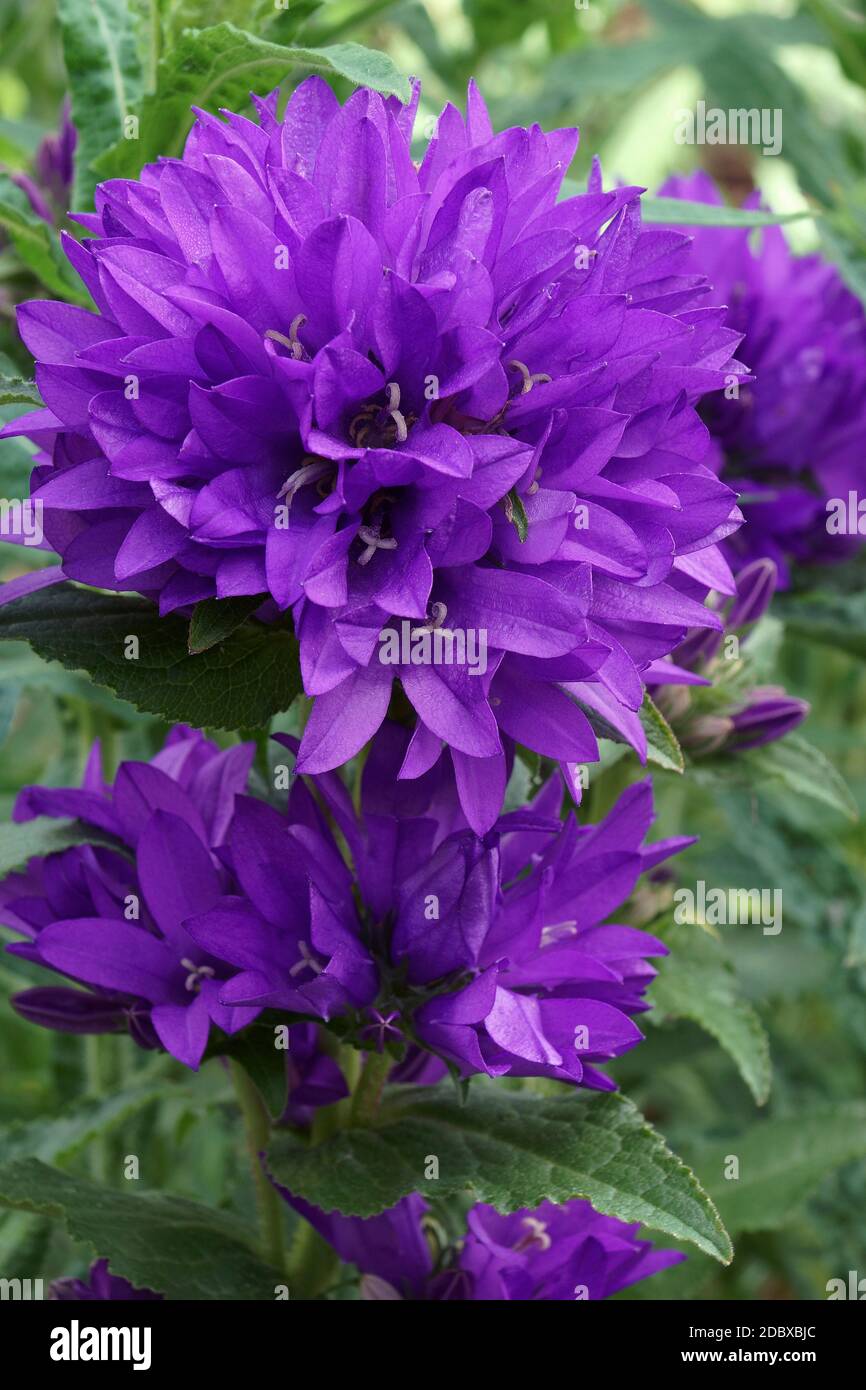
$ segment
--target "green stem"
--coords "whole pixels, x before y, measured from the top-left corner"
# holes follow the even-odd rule
[[[337,1253],[305,1219],[301,1218],[294,1235],[289,1263],[288,1277],[290,1294],[293,1299],[314,1300],[330,1286],[339,1263]]]
[[[270,1120],[257,1088],[243,1067],[232,1059],[230,1066],[238,1103],[243,1119],[247,1145],[250,1157],[259,1223],[262,1254],[281,1273],[284,1267],[283,1214],[280,1198],[263,1169],[258,1155],[267,1149],[271,1130]]]
[[[84,1043],[85,1092],[90,1097],[97,1099],[103,1097],[108,1092],[106,1046],[110,1039],[102,1035],[85,1035]],[[106,1136],[98,1133],[92,1140],[89,1146],[89,1165],[94,1182],[106,1183],[109,1175],[109,1155]]]
[[[365,1054],[363,1067],[353,1095],[351,1114],[351,1123],[358,1126],[369,1125],[373,1120],[377,1112],[382,1090],[388,1073],[393,1065],[393,1059],[385,1052],[378,1054],[370,1052]]]
[[[103,772],[107,780],[113,780],[116,773],[118,764],[117,747],[118,743],[117,736],[117,730],[113,721],[109,716],[100,729],[100,734]]]

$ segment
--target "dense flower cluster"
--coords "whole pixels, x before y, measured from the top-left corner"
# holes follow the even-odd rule
[[[285,1199],[331,1244],[342,1260],[357,1267],[361,1274],[361,1297],[370,1300],[483,1301],[553,1301],[602,1299],[685,1259],[679,1252],[655,1249],[648,1241],[638,1239],[639,1226],[601,1215],[587,1201],[575,1199],[559,1206],[547,1201],[534,1208],[502,1215],[486,1204],[476,1204],[467,1213],[465,1237],[434,1252],[424,1226],[429,1204],[417,1193],[377,1217],[363,1219],[322,1212],[278,1187]]]
[[[147,165],[139,181],[111,180],[96,190],[96,211],[77,218],[92,236],[65,245],[99,312],[51,302],[25,304],[18,318],[46,407],[10,426],[45,448],[31,481],[64,576],[109,589],[137,589],[170,613],[208,597],[261,596],[264,619],[290,610],[299,642],[305,690],[315,701],[300,753],[300,770],[315,774],[342,765],[363,747],[385,718],[396,676],[418,719],[401,775],[417,778],[448,748],[472,827],[484,834],[499,814],[505,782],[504,734],[567,766],[597,757],[595,737],[581,705],[601,713],[645,754],[639,709],[646,665],[671,651],[689,627],[717,622],[701,605],[709,589],[731,593],[730,574],[717,546],[741,521],[733,493],[705,463],[709,437],[695,407],[744,369],[731,357],[739,339],[690,265],[688,237],[641,225],[639,189],[604,190],[596,167],[586,193],[557,202],[578,132],[510,129],[495,135],[473,84],[465,117],[448,105],[419,165],[409,156],[418,90],[408,106],[361,89],[342,107],[320,79],[300,85],[279,120],[276,94],[254,101],[259,121],[199,112],[182,158]],[[404,627],[412,640],[484,634],[486,661],[475,671],[464,659],[384,661],[380,637]]]
[[[221,753],[200,735],[177,728],[152,763],[122,763],[112,788],[103,787],[94,758],[81,791],[26,789],[15,816],[75,816],[111,838],[38,859],[0,885],[1,919],[28,939],[9,949],[90,986],[90,991],[38,986],[14,997],[17,1011],[44,1025],[85,1033],[129,1028],[145,1046],[159,1042],[189,1067],[200,1064],[212,1024],[233,1033],[267,1008],[321,1020],[341,1019],[344,1036],[359,1045],[401,1053],[406,1077],[429,1080],[449,1063],[463,1074],[543,1075],[599,1089],[614,1085],[595,1065],[632,1047],[642,1037],[631,1016],[645,1008],[643,993],[654,972],[647,958],[665,954],[664,944],[634,927],[604,924],[646,871],[690,841],[680,839],[644,846],[653,811],[649,782],[630,787],[603,822],[591,827],[558,818],[563,788],[558,777],[544,786],[531,805],[503,814],[483,839],[468,827],[457,799],[453,775],[444,763],[410,784],[397,779],[410,735],[390,722],[376,736],[366,763],[358,814],[340,777],[330,773],[293,783],[286,812],[243,793],[253,749],[241,744]],[[339,1073],[317,1057],[313,1037],[300,1028],[292,1104],[300,1108],[342,1094]],[[350,870],[318,802],[325,804],[353,857]]]
[[[86,991],[66,986],[33,987],[10,1001],[20,1014],[38,1024],[74,1033],[98,1033],[128,1030],[146,1048],[161,1045],[188,1066],[197,1067],[206,1047],[212,1022],[230,1034],[255,1017],[256,1010],[225,1007],[218,996],[228,973],[224,964],[207,955],[185,930],[183,920],[221,897],[234,881],[218,860],[236,794],[245,787],[254,749],[246,744],[221,752],[199,734],[180,727],[169,734],[164,748],[149,763],[123,762],[111,788],[102,785],[99,745],[94,746],[81,790],[25,788],[16,803],[15,818],[22,822],[38,815],[77,818],[103,834],[93,842],[30,861],[24,872],[10,874],[0,885],[0,920],[27,939],[6,949],[91,987]]]
[[[794,257],[780,227],[763,228],[757,237],[747,229],[695,228],[691,267],[712,281],[716,301],[729,305],[727,324],[743,337],[740,352],[755,380],[735,393],[717,394],[703,402],[701,412],[712,433],[716,460],[722,477],[740,492],[747,523],[728,543],[725,550],[735,567],[760,555],[774,559],[785,587],[789,581],[789,561],[822,562],[846,557],[860,541],[829,523],[828,500],[837,499],[848,510],[849,492],[862,493],[864,439],[866,435],[866,316],[858,299],[845,286],[836,268],[817,255]],[[708,175],[702,172],[670,180],[662,194],[718,205],[724,200]],[[757,193],[743,204],[747,208],[761,205]],[[856,538],[858,517],[855,504],[852,535]]]

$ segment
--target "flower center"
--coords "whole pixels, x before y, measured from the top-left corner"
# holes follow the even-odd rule
[[[317,458],[313,456],[307,456],[307,461],[287,478],[277,495],[278,499],[286,498],[286,507],[290,510],[295,493],[301,488],[315,483],[319,484],[319,490],[322,495],[326,495],[322,488],[322,483],[324,479],[333,477],[333,463],[327,460]]]
[[[193,993],[199,993],[201,986],[202,980],[206,978],[213,978],[215,973],[214,969],[206,965],[197,965],[188,958],[181,958],[180,963],[188,972],[185,982],[186,990]]]
[[[390,537],[383,537],[379,526],[362,525],[359,529],[358,535],[365,547],[356,560],[359,565],[367,565],[377,550],[393,550],[397,548],[397,539]]]
[[[444,603],[437,601],[431,605],[431,613],[428,622],[412,630],[411,634],[413,638],[418,634],[425,633],[431,633],[441,628],[447,615],[447,607]]]
[[[376,402],[368,402],[351,420],[348,431],[352,444],[359,448],[391,447],[396,443],[404,443],[408,437],[409,428],[415,423],[416,417],[410,413],[408,419],[400,409],[401,391],[398,382],[389,382],[386,386],[387,401],[384,406]]]
[[[289,970],[289,975],[293,978],[308,967],[316,976],[322,971],[322,966],[315,960],[310,951],[308,944],[303,940],[298,940],[299,959]]]
[[[399,1020],[400,1014],[395,1010],[385,1015],[379,1009],[371,1008],[366,1010],[373,1021],[360,1030],[359,1037],[363,1038],[368,1036],[374,1039],[377,1052],[381,1053],[390,1034],[398,1040],[404,1036],[394,1020]]]
[[[266,330],[263,336],[273,341],[278,342],[289,349],[293,357],[297,360],[302,360],[307,356],[306,351],[297,336],[299,329],[306,321],[306,315],[298,314],[291,323],[288,337],[277,330]]]
[[[548,373],[531,373],[527,365],[518,359],[509,360],[508,366],[520,372],[522,379],[521,394],[526,394],[530,392],[535,384],[549,383],[552,379]]]
[[[550,1249],[552,1240],[548,1232],[546,1223],[532,1216],[523,1218],[522,1224],[526,1229],[526,1234],[512,1247],[515,1252],[521,1252],[534,1247],[542,1251]]]

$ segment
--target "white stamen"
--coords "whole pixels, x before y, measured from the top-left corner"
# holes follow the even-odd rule
[[[531,373],[526,364],[516,358],[508,362],[508,366],[519,371],[523,379],[522,381],[521,394],[527,394],[532,388],[534,384],[549,383],[552,379],[547,373]]]
[[[211,978],[215,975],[214,969],[206,965],[197,965],[188,958],[181,958],[180,964],[189,972],[185,981],[186,991],[197,992],[201,987],[202,978]]]
[[[283,345],[289,349],[296,360],[301,359],[304,355],[304,349],[302,344],[298,339],[297,334],[300,328],[306,321],[306,315],[298,314],[291,323],[288,337],[277,330],[266,330],[264,336]]]
[[[361,526],[358,533],[360,539],[365,543],[366,549],[358,558],[358,563],[365,566],[374,555],[377,549],[392,550],[397,548],[397,540],[393,538],[382,538],[378,529],[367,526]]]
[[[447,608],[445,604],[439,601],[432,603],[432,610],[430,618],[427,623],[412,630],[411,637],[427,632],[433,632],[441,628],[447,615]]]
[[[521,1224],[527,1229],[527,1234],[512,1248],[516,1251],[521,1251],[533,1246],[545,1251],[551,1248],[552,1240],[548,1233],[546,1223],[534,1217],[524,1217]]]
[[[400,410],[401,390],[399,384],[395,382],[389,382],[386,386],[388,397],[387,413],[395,422],[398,442],[405,442],[408,436],[408,428],[404,416]]]
[[[333,467],[331,463],[321,460],[317,460],[304,465],[291,474],[284,483],[277,495],[278,499],[284,497],[288,497],[288,505],[290,509],[294,494],[306,484],[318,481],[330,473]]]
[[[303,970],[308,967],[317,975],[321,973],[322,967],[315,961],[310,952],[307,943],[303,940],[299,940],[298,947],[301,958],[289,970],[289,976],[294,977]]]

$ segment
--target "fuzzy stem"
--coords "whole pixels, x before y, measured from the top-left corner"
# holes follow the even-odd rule
[[[358,1126],[369,1125],[373,1120],[377,1112],[382,1090],[388,1073],[393,1065],[393,1059],[385,1052],[378,1054],[370,1052],[364,1055],[364,1064],[353,1095],[351,1114],[351,1123]]]
[[[337,1253],[309,1222],[301,1217],[293,1238],[288,1275],[291,1297],[302,1301],[313,1300],[326,1291],[332,1282],[339,1263]]]
[[[283,1214],[280,1198],[261,1165],[259,1154],[266,1150],[271,1132],[270,1119],[257,1089],[245,1069],[238,1062],[230,1061],[230,1067],[238,1103],[243,1118],[247,1147],[249,1152],[256,1198],[262,1254],[281,1273],[284,1267]]]
[[[97,1100],[107,1094],[107,1073],[106,1038],[102,1035],[85,1035],[84,1040],[85,1090],[87,1095]],[[109,1158],[106,1136],[98,1133],[93,1139],[89,1147],[89,1159],[91,1174],[96,1182],[104,1183],[108,1180]]]

